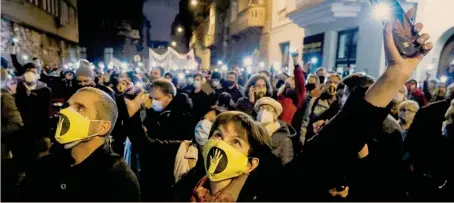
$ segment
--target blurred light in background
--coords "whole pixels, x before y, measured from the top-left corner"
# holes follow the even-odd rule
[[[391,16],[391,8],[388,4],[384,3],[377,3],[372,9],[372,15],[374,19],[385,21],[385,20],[389,20]]]
[[[265,62],[260,62],[259,65],[260,68],[264,68],[265,66]]]
[[[244,58],[243,62],[244,66],[248,66],[252,65],[253,61],[251,57],[248,57]]]

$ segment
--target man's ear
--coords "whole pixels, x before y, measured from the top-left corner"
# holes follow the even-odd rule
[[[249,166],[248,172],[250,173],[252,171],[258,167],[259,163],[259,159],[257,158],[252,158],[249,162],[248,166]]]
[[[107,136],[111,128],[113,127],[111,122],[109,121],[105,121],[103,122],[102,122],[99,128],[99,136]]]

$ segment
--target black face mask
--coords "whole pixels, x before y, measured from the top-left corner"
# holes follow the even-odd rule
[[[312,83],[308,83],[307,85],[306,83],[306,89],[307,91],[311,91],[315,89],[316,87],[316,85]]]
[[[278,80],[277,84],[276,85],[277,90],[278,89],[283,85],[284,85],[285,81],[283,80]]]
[[[320,83],[324,83],[325,81],[325,76],[318,76],[320,81]]]
[[[228,80],[226,81],[225,82],[226,86],[229,87],[233,86],[235,83],[236,82]]]

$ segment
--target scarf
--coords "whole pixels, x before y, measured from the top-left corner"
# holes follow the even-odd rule
[[[199,182],[193,192],[193,194],[191,198],[191,202],[234,202],[232,195],[227,191],[224,189],[221,190],[214,195],[211,195],[209,187],[209,182],[207,177],[205,175]]]

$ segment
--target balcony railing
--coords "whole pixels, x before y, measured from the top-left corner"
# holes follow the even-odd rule
[[[238,34],[238,33],[251,27],[262,27],[265,25],[266,15],[266,8],[263,4],[258,6],[251,6],[238,14],[236,20],[231,24],[230,29],[230,33],[231,35]]]

